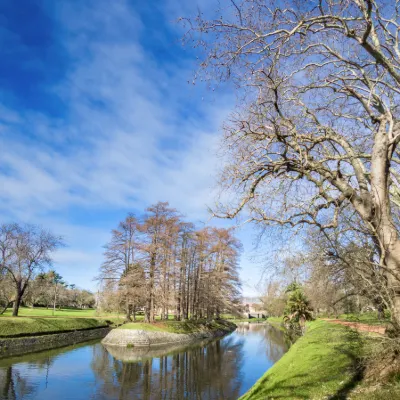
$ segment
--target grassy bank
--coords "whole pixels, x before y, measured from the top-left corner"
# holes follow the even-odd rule
[[[67,318],[42,318],[38,317],[34,318],[24,317],[6,317],[0,319],[0,337],[5,338],[31,336],[53,333],[97,328],[110,326],[108,321],[90,318],[75,318],[71,317]]]
[[[390,382],[378,385],[365,379],[362,358],[371,356],[370,352],[378,337],[360,333],[346,326],[334,324],[320,320],[308,323],[306,335],[301,337],[279,361],[243,396],[240,400],[275,399],[328,399],[376,400],[400,399],[400,381],[397,376]],[[268,322],[278,326],[282,323],[282,318],[269,318]]]
[[[235,324],[231,322],[223,320],[213,321],[206,322],[208,321],[200,320],[202,321],[164,321],[156,322],[151,324],[139,322],[135,322],[124,324],[117,329],[130,329],[152,331],[160,331],[172,333],[180,333],[185,334],[199,332],[211,331],[215,331],[219,330],[229,332],[235,328]]]
[[[267,322],[275,325],[282,325],[283,321],[283,317],[268,317]]]
[[[275,398],[284,399],[317,399],[332,396],[328,398],[345,398],[346,394],[356,385],[360,377],[356,368],[362,349],[362,339],[358,333],[344,326],[329,324],[324,321],[316,321],[309,324],[307,333],[296,342],[291,348],[252,388],[249,392],[240,399],[271,399]]]

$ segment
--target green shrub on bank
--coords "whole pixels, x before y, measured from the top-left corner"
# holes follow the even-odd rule
[[[29,336],[70,331],[90,329],[110,326],[108,321],[89,318],[25,318],[17,317],[15,318],[9,317],[0,319],[0,338],[5,338]]]

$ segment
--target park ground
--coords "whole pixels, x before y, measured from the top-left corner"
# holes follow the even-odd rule
[[[11,317],[12,310],[10,309],[0,316],[0,338],[5,338],[31,336],[52,333],[98,328],[107,326],[116,327],[120,326],[124,329],[139,329],[151,331],[163,331],[177,333],[186,333],[197,332],[201,330],[213,330],[220,329],[224,330],[226,327],[224,322],[211,322],[206,324],[205,321],[194,322],[164,321],[157,321],[153,324],[147,324],[143,323],[144,315],[138,315],[136,322],[124,324],[125,320],[125,316],[121,314],[102,314],[92,309],[83,310],[75,309],[56,309],[53,316],[53,310],[39,307],[32,308],[26,307],[21,307],[18,317]],[[232,316],[229,316],[233,322],[245,321],[242,319],[234,321]],[[171,314],[170,319],[174,319]]]
[[[123,317],[116,315],[98,315],[95,310],[61,309],[57,309],[54,314],[52,309],[20,307],[19,317],[11,317],[12,310],[10,309],[0,316],[0,338],[5,338],[31,336],[52,333],[57,333],[71,331],[97,328],[109,326],[116,326],[123,323]]]

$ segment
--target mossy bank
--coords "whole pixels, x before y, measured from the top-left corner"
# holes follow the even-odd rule
[[[209,322],[203,321],[189,321],[181,322],[169,321],[151,324],[137,323],[126,324],[117,329],[112,330],[103,340],[102,343],[108,346],[131,347],[138,347],[161,346],[177,344],[193,343],[199,340],[220,337],[232,332],[236,329],[236,325],[231,322],[222,320]]]

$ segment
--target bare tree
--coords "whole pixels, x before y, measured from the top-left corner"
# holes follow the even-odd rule
[[[277,316],[279,317],[283,315],[286,302],[286,298],[285,287],[282,282],[276,280],[272,280],[266,283],[265,292],[261,298],[263,305],[263,309],[267,311],[268,316]]]
[[[138,269],[137,264],[137,260],[139,251],[138,246],[139,226],[139,222],[133,214],[128,214],[124,221],[120,222],[117,229],[112,230],[112,237],[110,242],[106,245],[104,254],[105,260],[101,267],[100,279],[114,280],[119,282],[120,286],[125,290],[119,294],[123,294],[127,320],[131,320],[132,308],[133,304],[129,298],[129,291],[128,287],[138,278],[137,273]],[[139,278],[138,282],[142,282]]]
[[[217,15],[228,15],[211,21],[202,20],[201,14],[193,23],[191,33],[202,35],[198,43],[205,45],[209,54],[202,66],[218,79],[232,78],[244,95],[243,105],[225,128],[225,146],[229,159],[222,175],[222,185],[236,193],[239,202],[220,205],[214,214],[232,219],[246,208],[252,220],[262,224],[276,224],[288,227],[312,225],[326,230],[337,226],[340,213],[347,207],[357,213],[373,241],[379,254],[379,268],[385,272],[390,298],[392,315],[395,322],[400,323],[400,247],[399,232],[393,216],[393,209],[398,197],[400,122],[399,118],[400,68],[399,34],[400,28],[400,12],[397,1],[390,2],[369,0],[318,0],[309,2],[265,0],[244,0],[240,2],[227,1],[228,10]]]
[[[231,311],[239,305],[240,285],[238,273],[241,244],[235,237],[232,229],[205,228],[196,231],[193,224],[182,221],[182,216],[166,202],[159,202],[147,208],[139,223],[135,220],[135,238],[133,248],[135,263],[127,265],[125,256],[121,257],[133,242],[130,235],[121,234],[121,229],[113,231],[111,241],[106,247],[105,255],[106,259],[101,268],[101,276],[105,282],[115,281],[114,285],[109,283],[105,283],[101,302],[104,309],[111,309],[110,302],[118,298],[119,306],[123,305],[127,311],[127,317],[130,318],[131,312],[135,313],[135,307],[144,307],[145,322],[154,322],[158,310],[161,319],[168,319],[171,312],[177,320],[191,318],[208,318],[219,317],[222,311]]]
[[[36,273],[42,271],[45,266],[51,265],[51,256],[52,252],[62,245],[62,238],[33,225],[4,224],[0,226],[0,268],[12,284],[14,290],[13,307],[13,316],[17,316],[21,301],[30,282],[34,278]]]

